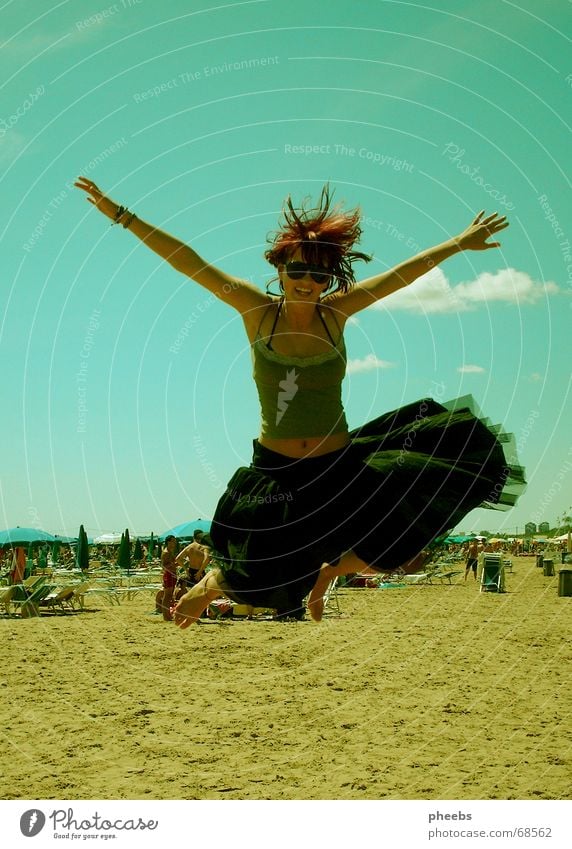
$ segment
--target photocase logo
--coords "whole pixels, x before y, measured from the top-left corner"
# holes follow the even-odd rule
[[[279,424],[287,409],[289,402],[293,399],[299,388],[296,382],[297,374],[294,368],[287,371],[286,379],[279,382],[280,392],[278,393],[277,404],[276,425]]]
[[[20,827],[22,835],[29,837],[34,837],[41,832],[46,822],[46,818],[43,812],[38,809],[32,809],[25,812],[22,815],[20,819]]]

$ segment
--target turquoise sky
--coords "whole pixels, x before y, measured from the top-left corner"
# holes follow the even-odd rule
[[[315,2],[263,0],[223,4],[142,0],[45,2],[10,0],[0,9],[0,225],[2,261],[0,348],[3,387],[0,527],[23,525],[76,534],[81,522],[91,535],[129,527],[132,532],[160,531],[186,519],[209,516],[236,466],[248,463],[259,423],[247,341],[238,315],[177,273],[129,234],[98,214],[71,184],[82,173],[141,217],[187,241],[210,262],[264,286],[270,271],[262,256],[267,233],[274,229],[284,196],[315,196],[328,179],[339,198],[361,206],[364,218],[362,246],[375,260],[357,276],[368,276],[462,230],[480,208],[510,216],[500,250],[459,254],[409,288],[359,315],[346,334],[351,362],[344,392],[350,427],[428,394],[442,400],[471,392],[485,414],[514,433],[530,485],[518,508],[508,513],[474,510],[461,527],[522,532],[525,521],[553,521],[572,505],[572,456],[570,392],[572,263],[569,170],[572,69],[570,57],[570,4],[564,0],[457,2]]]

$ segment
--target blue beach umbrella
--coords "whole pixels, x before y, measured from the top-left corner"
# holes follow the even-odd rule
[[[455,536],[450,536],[445,539],[444,542],[447,543],[461,544],[478,538],[473,535],[453,535]]]
[[[210,533],[211,521],[209,520],[197,519],[197,520],[186,522],[172,528],[166,531],[157,538],[163,542],[168,535],[172,535],[179,539],[190,539],[193,537],[194,531],[199,530],[205,533]]]
[[[22,546],[37,542],[55,542],[55,537],[47,532],[34,528],[26,528],[17,526],[17,527],[5,530],[0,532],[0,545],[18,545]]]

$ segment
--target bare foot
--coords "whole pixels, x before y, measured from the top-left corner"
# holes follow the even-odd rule
[[[324,596],[330,583],[335,576],[333,567],[325,562],[321,568],[317,580],[308,597],[308,608],[312,619],[318,623],[322,620],[324,608]]]
[[[182,629],[186,629],[193,624],[198,624],[201,615],[208,606],[211,601],[223,595],[223,593],[218,584],[217,577],[217,573],[213,571],[204,576],[199,583],[194,586],[186,593],[182,597],[177,604],[174,610],[174,620],[176,625]]]

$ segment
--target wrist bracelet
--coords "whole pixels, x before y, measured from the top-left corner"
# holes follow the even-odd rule
[[[129,215],[122,224],[123,228],[126,229],[128,228],[136,217],[135,213],[130,213]],[[128,210],[125,211],[128,212]]]
[[[111,226],[118,223],[123,215],[128,211],[126,207],[120,206],[119,206],[114,216],[114,219]]]

